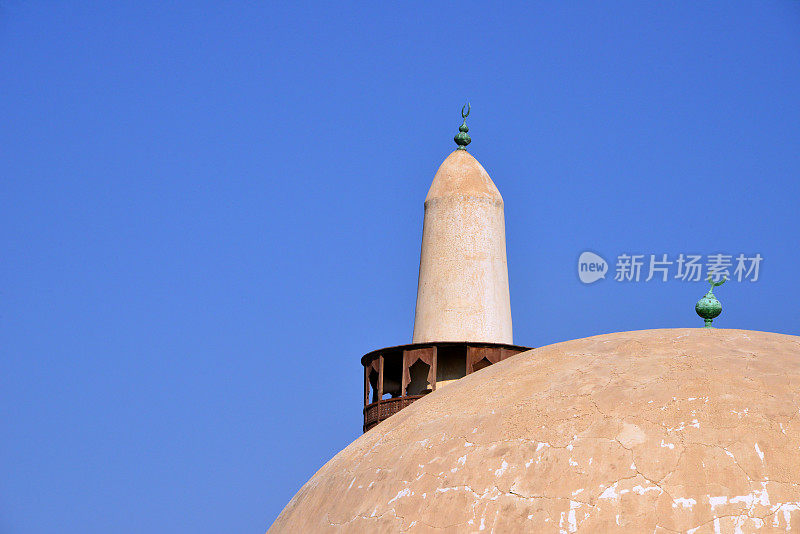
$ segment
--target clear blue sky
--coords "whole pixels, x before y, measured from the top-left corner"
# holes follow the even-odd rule
[[[699,282],[578,282],[576,260],[587,249],[613,262],[618,254],[762,254],[759,282],[731,282],[716,291],[725,307],[718,326],[799,333],[800,3],[748,2],[449,3],[380,3],[12,2],[0,4],[0,472],[0,533],[262,533],[294,493],[321,465],[361,433],[362,353],[411,341],[424,196],[438,166],[452,149],[464,99],[472,101],[470,150],[488,170],[505,198],[515,342],[533,347],[610,331],[702,325],[692,307],[708,286]]]

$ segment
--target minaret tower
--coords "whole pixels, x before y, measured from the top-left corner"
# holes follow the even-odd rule
[[[505,236],[504,205],[502,197],[486,171],[465,148],[471,141],[466,123],[471,107],[466,103],[461,112],[463,121],[454,140],[458,146],[443,162],[436,173],[424,203],[424,220],[415,318],[412,344],[374,350],[361,358],[364,369],[364,432],[423,396],[449,383],[529,348],[513,345]]]
[[[463,123],[454,139],[458,146],[439,167],[424,203],[425,209],[413,343],[441,341],[476,341],[513,344],[505,235],[504,208],[502,196],[483,167],[465,148],[471,141],[466,123],[470,109],[468,103],[462,110]]]

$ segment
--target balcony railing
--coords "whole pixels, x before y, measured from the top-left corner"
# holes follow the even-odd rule
[[[411,395],[407,396],[383,399],[368,405],[364,409],[364,431],[368,430],[380,422],[384,420],[410,405],[415,401],[423,397],[425,395]]]

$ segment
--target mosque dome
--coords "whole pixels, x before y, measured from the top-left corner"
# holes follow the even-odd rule
[[[268,532],[583,532],[800,532],[800,337],[755,331],[720,329],[664,329],[607,334],[555,344],[515,355],[438,389],[366,432],[328,462],[298,491]]]

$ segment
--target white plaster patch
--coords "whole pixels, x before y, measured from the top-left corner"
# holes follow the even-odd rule
[[[717,496],[715,497],[709,496],[708,499],[712,512],[714,512],[715,508],[728,503],[728,499],[727,496]]]
[[[500,468],[495,471],[495,476],[498,477],[503,475],[507,469],[508,467],[508,463],[504,460],[503,460]]]
[[[672,443],[666,443],[662,438],[660,446],[663,448],[665,448],[674,449],[675,445]]]
[[[689,498],[683,498],[679,497],[673,499],[672,507],[676,509],[679,505],[684,508],[691,508],[697,503],[695,499]]]
[[[652,486],[646,488],[640,485],[635,486],[631,490],[635,493],[642,495],[649,491],[658,491],[660,495],[664,491],[660,487],[656,486]]]
[[[578,527],[577,523],[576,510],[583,504],[575,501],[570,501],[570,508],[566,518],[567,528],[565,529],[565,512],[560,512],[560,519],[559,523],[560,533],[567,534],[576,532]]]
[[[762,490],[755,490],[751,493],[747,495],[733,497],[728,501],[732,504],[743,503],[750,509],[755,503],[761,504],[763,506],[770,506],[770,500],[768,492],[766,488],[766,482],[762,482]]]
[[[403,488],[405,489],[399,491],[395,497],[390,500],[387,504],[390,504],[396,500],[400,498],[405,496],[412,495],[410,488]]]
[[[795,502],[793,503],[783,503],[780,507],[784,520],[786,524],[786,530],[787,532],[791,531],[791,512],[800,510],[800,502]]]
[[[581,508],[581,503],[576,502],[574,501],[570,501],[570,509],[568,517],[569,528],[569,532],[572,533],[576,532],[577,530],[576,509]]]
[[[616,491],[617,483],[615,483],[609,487],[600,495],[599,499],[615,499],[619,497]]]
[[[762,451],[760,449],[758,445],[758,443],[755,443],[754,447],[763,464],[764,459],[764,455]]]
[[[681,422],[677,427],[670,427],[666,429],[668,431],[666,432],[681,431],[685,429],[685,422]]]

